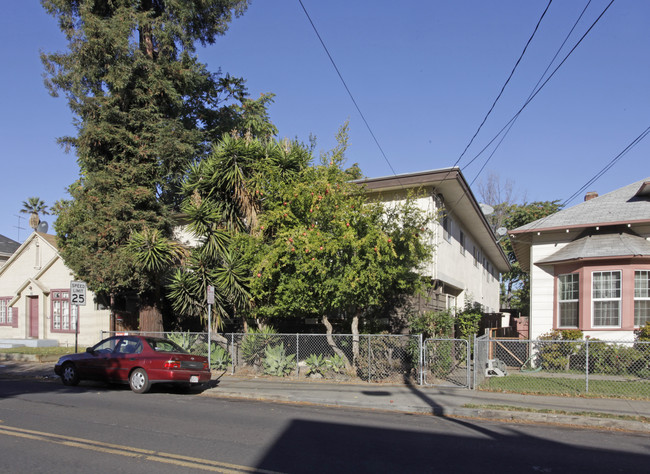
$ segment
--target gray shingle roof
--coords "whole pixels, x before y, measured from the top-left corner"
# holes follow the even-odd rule
[[[11,239],[0,234],[0,254],[4,254],[9,255],[13,254],[21,245],[17,242]]]
[[[540,230],[552,228],[570,227],[624,223],[635,221],[650,221],[650,194],[638,191],[648,188],[643,184],[650,181],[649,177],[593,199],[581,203],[520,227],[513,231],[517,232],[531,230]]]
[[[643,238],[624,228],[620,228],[613,232],[611,231],[600,233],[597,231],[589,232],[573,241],[568,244],[553,254],[537,262],[537,264],[549,264],[584,259],[610,257],[619,257],[650,256],[650,242]]]

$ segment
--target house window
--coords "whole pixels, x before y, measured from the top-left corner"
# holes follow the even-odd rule
[[[465,255],[465,248],[466,244],[465,239],[465,235],[463,231],[461,230],[459,235],[460,249],[460,253],[463,255]]]
[[[12,309],[9,305],[11,298],[9,297],[2,297],[0,300],[0,325],[13,325],[13,320],[12,315],[13,317]]]
[[[646,270],[641,271],[635,271],[634,304],[634,325],[638,327],[643,326],[648,322],[650,322],[650,271]]]
[[[443,213],[442,217],[443,237],[446,241],[450,241],[451,239],[451,230],[452,224],[451,219],[448,214],[446,210],[444,210]]]
[[[604,271],[602,272],[593,272],[592,277],[593,322],[593,327],[620,327],[621,289],[621,271]]]
[[[559,327],[578,327],[579,319],[579,274],[575,273],[571,274],[559,275],[558,280],[559,287],[558,288],[559,301],[558,314],[558,321]]]
[[[73,332],[77,329],[75,325],[77,320],[78,306],[70,304],[69,294],[69,290],[53,290],[51,299],[52,330],[59,332]]]

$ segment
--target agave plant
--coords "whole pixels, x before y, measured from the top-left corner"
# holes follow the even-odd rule
[[[275,346],[267,346],[265,350],[265,357],[263,362],[265,374],[283,377],[289,375],[295,366],[294,360],[295,358],[295,354],[287,355],[285,350],[284,343],[281,343]]]

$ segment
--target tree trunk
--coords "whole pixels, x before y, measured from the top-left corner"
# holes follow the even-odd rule
[[[336,344],[332,336],[333,328],[327,317],[328,316],[323,316],[322,321],[326,328],[326,338],[328,343],[334,352],[341,357],[345,364],[347,372],[353,373],[353,367],[346,355]]]
[[[163,332],[163,327],[162,314],[159,309],[154,305],[145,305],[140,308],[139,312],[140,324],[140,330],[147,332]]]
[[[353,317],[351,325],[351,330],[353,337],[352,347],[353,357],[353,362],[356,366],[359,355],[359,339],[360,341],[359,332],[359,315],[360,311],[358,311]]]

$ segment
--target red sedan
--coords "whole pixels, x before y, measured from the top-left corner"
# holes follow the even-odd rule
[[[60,358],[54,368],[55,373],[60,376],[65,385],[73,386],[78,384],[80,380],[101,380],[109,382],[128,383],[135,393],[146,393],[153,383],[172,383],[190,385],[208,382],[211,377],[207,358],[190,354],[172,341],[162,338],[142,336],[125,335],[107,338],[92,347],[87,348],[85,353],[67,355]]]

